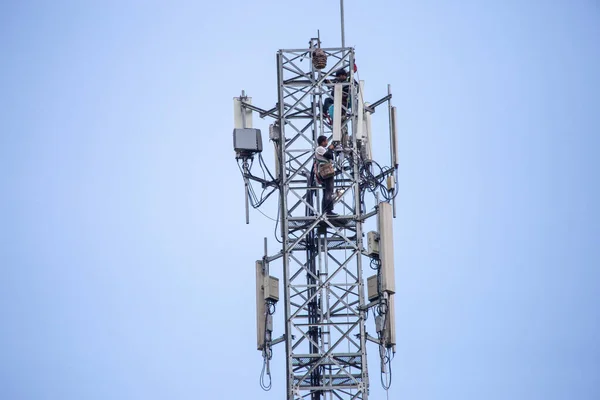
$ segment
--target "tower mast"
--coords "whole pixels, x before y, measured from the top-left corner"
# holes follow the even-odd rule
[[[366,344],[368,340],[378,345],[382,373],[387,374],[390,354],[395,348],[393,304],[394,283],[391,203],[395,196],[396,165],[382,168],[371,159],[370,119],[378,105],[391,101],[391,93],[369,106],[363,103],[364,83],[355,80],[354,48],[321,48],[319,38],[312,38],[308,48],[278,50],[277,55],[277,105],[268,111],[254,106],[246,95],[234,99],[235,128],[234,145],[246,187],[246,197],[256,209],[274,192],[278,192],[281,251],[271,256],[266,253],[257,263],[257,347],[263,353],[266,375],[270,375],[270,362],[274,345],[284,342],[286,359],[286,399],[369,399],[369,379]],[[329,215],[321,209],[322,190],[316,175],[314,157],[317,138],[325,135],[335,146],[335,198],[338,215]],[[274,145],[276,172],[268,179],[253,175],[251,169],[255,158],[266,168],[262,155],[262,138],[260,130],[252,128],[251,112],[274,119],[268,135]],[[279,272],[283,288],[282,304],[284,317],[283,335],[273,339],[273,311],[279,296],[279,280],[269,274]],[[366,325],[367,311],[372,308],[375,316],[375,336],[368,335]],[[369,289],[366,297],[363,270],[364,260],[377,272],[368,280]],[[259,183],[265,191],[264,199],[248,196],[250,186]],[[377,220],[378,231],[369,232],[365,243],[364,226],[372,217]],[[333,100],[333,116],[323,106],[327,97]],[[341,82],[335,75],[342,69],[349,78]],[[391,143],[396,143],[394,126],[390,126]]]

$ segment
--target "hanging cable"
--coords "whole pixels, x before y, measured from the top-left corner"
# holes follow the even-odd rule
[[[276,181],[276,180],[275,176],[274,178],[267,166],[263,158],[261,153],[259,153],[259,163],[261,166],[262,171],[263,169],[263,175],[264,173],[265,169],[272,181]],[[265,179],[266,181],[266,176]]]
[[[280,221],[281,201],[281,199],[279,199],[277,210],[276,225],[275,223],[274,234],[275,238],[279,243],[283,243],[283,238],[281,239],[280,240],[277,231],[278,226]]]
[[[273,222],[277,222],[277,219],[271,217],[262,212],[258,207],[256,210],[259,211],[262,215],[270,220],[275,221]]]
[[[269,350],[263,350],[263,366],[261,371],[260,380],[259,380],[261,388],[265,391],[269,391],[272,386],[272,381],[269,362],[272,356],[272,352],[269,347]],[[269,353],[268,355],[265,353]]]
[[[267,190],[268,186],[264,187],[259,198],[256,193],[252,184],[246,175],[251,170],[253,164],[252,159],[249,166],[246,160],[242,162],[238,161],[238,167],[242,176],[247,184],[247,188],[249,196],[251,206],[256,209],[262,205],[279,187],[275,186],[265,195],[265,193]],[[263,171],[263,175],[265,172],[261,164],[261,168]],[[243,171],[245,170],[249,171],[247,173]],[[260,161],[261,157],[259,157],[259,165]],[[264,181],[266,181],[266,174],[265,177]]]
[[[381,382],[383,389],[387,391],[391,388],[392,380],[391,357],[390,355],[391,351],[390,349],[385,349],[384,352],[385,355],[382,358],[382,362],[387,372],[382,372],[380,378],[381,378]]]
[[[269,327],[269,320],[272,320],[272,316],[275,312],[275,304],[268,300],[265,305],[264,326],[264,340],[262,356],[263,354],[263,365],[260,377],[260,385],[263,390],[268,391],[272,388],[272,381],[270,367],[270,360],[272,359],[271,338],[271,331],[269,328],[270,326],[272,330],[272,323]]]
[[[259,382],[261,387],[264,391],[269,391],[272,386],[272,379],[270,369],[270,361],[272,357],[272,351],[270,345],[266,340],[267,332],[265,328],[265,341],[263,351],[263,364],[262,368]],[[265,318],[265,326],[266,322],[267,318]]]
[[[391,388],[392,378],[391,361],[393,357],[391,348],[386,348],[385,329],[386,329],[389,309],[386,298],[380,300],[380,302],[376,309],[377,313],[381,319],[381,329],[378,333],[380,358],[382,369],[381,368],[380,378],[383,389],[387,391]]]

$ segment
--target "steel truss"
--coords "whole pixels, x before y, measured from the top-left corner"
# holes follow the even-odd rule
[[[350,48],[318,49],[319,39],[312,39],[308,49],[280,50],[277,54],[278,102],[274,108],[266,110],[253,106],[244,93],[234,100],[234,148],[238,135],[256,134],[257,142],[240,136],[243,146],[236,148],[237,158],[246,186],[246,220],[248,224],[248,199],[252,180],[272,189],[267,195],[257,198],[252,190],[252,206],[257,209],[275,190],[279,189],[279,218],[282,240],[282,251],[269,257],[265,240],[265,254],[262,261],[257,261],[257,346],[263,353],[262,388],[270,389],[270,361],[274,344],[286,343],[286,396],[287,400],[308,399],[368,399],[369,387],[366,348],[366,340],[379,344],[382,374],[387,374],[385,365],[390,361],[389,353],[395,344],[393,325],[393,304],[391,296],[394,292],[386,277],[393,283],[393,262],[391,227],[382,238],[387,262],[379,257],[379,245],[374,246],[372,233],[368,253],[363,246],[363,224],[369,217],[378,216],[378,231],[382,215],[391,218],[389,204],[382,208],[376,193],[380,190],[385,202],[393,202],[395,195],[393,174],[397,172],[395,145],[395,110],[391,105],[391,92],[388,85],[388,95],[368,106],[361,101],[360,85],[354,80],[354,50]],[[339,216],[325,216],[320,208],[322,192],[315,176],[314,155],[317,139],[322,134],[336,143],[335,185]],[[260,116],[275,118],[268,134],[275,144],[276,164],[276,178],[269,173],[271,180],[251,175],[252,158],[257,154],[264,175],[265,165],[259,150],[260,132],[247,128],[246,114],[248,110],[258,112]],[[390,118],[390,151],[392,167],[382,169],[370,156],[370,116],[377,106],[387,101]],[[278,290],[272,291],[268,264],[280,258],[283,265],[283,277],[285,334],[277,339],[272,339],[272,316],[274,304],[278,299]],[[373,302],[366,305],[362,273],[363,256],[370,256],[371,267],[377,270],[377,292]],[[366,311],[375,306],[377,338],[367,335],[365,326]],[[366,192],[374,193],[376,208],[367,212],[365,202]],[[332,117],[323,111],[324,99],[333,98],[334,112]],[[338,82],[334,75],[343,68],[350,77],[346,82]],[[388,177],[387,189],[382,182]],[[390,387],[382,380],[385,390]],[[324,54],[327,62],[324,68]]]
[[[359,153],[360,139],[357,134],[357,87],[354,83],[354,50],[350,48],[336,48],[324,49],[328,59],[327,68],[318,71],[310,61],[317,42],[313,40],[309,49],[280,50],[277,55],[278,87],[278,102],[275,113],[280,135],[275,143],[279,161],[280,218],[283,247],[282,251],[285,318],[285,339],[287,362],[287,399],[368,399],[368,375],[366,351],[365,302],[362,272],[363,233],[362,226],[365,216],[361,204]],[[321,135],[332,137],[332,126],[323,115],[322,104],[332,91],[335,72],[342,68],[348,72],[350,79],[346,84],[351,104],[343,104],[341,131],[344,151],[339,152],[336,162],[337,172],[335,180],[336,189],[345,191],[338,202],[339,217],[328,218],[321,213],[320,205],[321,189],[315,181],[313,163],[317,137]]]

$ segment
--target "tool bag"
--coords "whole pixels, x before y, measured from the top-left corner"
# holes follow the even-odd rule
[[[333,177],[335,174],[335,170],[332,163],[328,162],[326,163],[320,163],[318,164],[318,168],[319,176],[323,179],[327,179]]]

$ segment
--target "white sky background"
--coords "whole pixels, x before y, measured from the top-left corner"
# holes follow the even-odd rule
[[[281,48],[303,48],[319,28],[324,46],[339,46],[338,1],[172,2],[58,2],[5,3],[0,6],[0,257],[0,399],[280,399],[284,396],[283,347],[275,348],[273,390],[265,395],[257,385],[262,359],[255,349],[254,260],[262,255],[262,236],[272,237],[273,223],[253,211],[249,227],[244,224],[243,187],[232,151],[232,98],[245,89],[255,104],[267,108],[276,102],[275,52]],[[595,1],[516,2],[346,1],[347,44],[356,47],[360,78],[366,80],[366,101],[383,97],[390,82],[399,115],[400,195],[395,226],[398,340],[391,399],[595,399],[599,397],[600,351],[598,347],[599,253],[597,156],[599,124],[600,10]],[[378,381],[376,348],[370,346],[372,399],[385,398]],[[387,155],[387,136],[375,147],[375,156]],[[263,212],[276,216],[274,202]],[[265,139],[265,160],[273,160]]]

